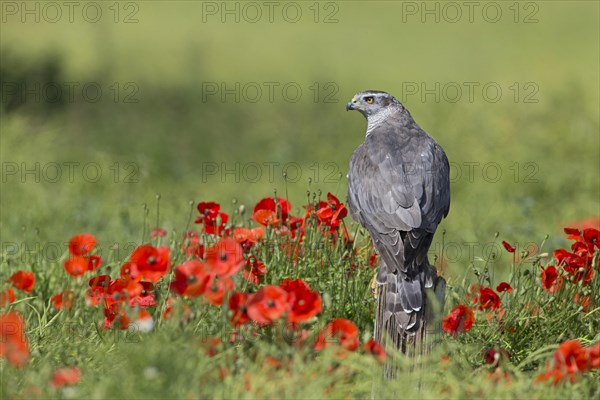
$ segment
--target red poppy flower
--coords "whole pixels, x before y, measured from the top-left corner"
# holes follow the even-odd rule
[[[576,228],[572,228],[566,227],[564,229],[565,234],[568,234],[567,239],[572,240],[581,241],[582,239],[580,230]]]
[[[275,220],[277,223],[281,222],[286,223],[293,205],[285,198],[277,198],[277,200],[273,198],[263,198],[255,205],[252,218],[261,225],[276,225]],[[259,212],[260,210],[268,211],[270,212]]]
[[[310,286],[304,280],[300,279],[293,280],[289,279],[284,279],[280,284],[279,286],[290,293],[291,292],[296,292],[306,290],[310,290]]]
[[[559,249],[554,251],[553,255],[558,265],[563,265],[567,271],[567,268],[575,270],[585,267],[585,259],[579,255],[569,252],[564,249]]]
[[[303,230],[305,229],[303,228],[304,222],[304,218],[300,217],[290,216],[289,222],[288,223],[290,231],[291,229],[292,234],[292,238],[296,238],[296,232],[299,231],[302,236],[304,234]]]
[[[593,247],[596,247],[596,249],[600,249],[600,230],[592,228],[587,228],[583,230],[583,239],[591,248],[593,252]]]
[[[449,334],[455,336],[458,332],[463,333],[471,329],[473,325],[474,321],[474,314],[472,310],[468,307],[464,305],[458,305],[453,308],[447,316],[443,318],[442,325],[443,330]]]
[[[154,290],[154,285],[149,282],[138,282],[142,286],[142,290],[138,295],[132,296],[129,300],[129,306],[133,308],[137,306],[141,308],[151,307],[156,305],[156,300],[153,294]]]
[[[100,256],[96,255],[92,255],[87,258],[88,262],[88,263],[87,267],[88,271],[93,271],[97,269],[101,264],[102,260]]]
[[[265,231],[266,230],[262,227],[257,227],[250,229],[250,230],[248,238],[248,241],[255,243],[261,240],[264,235]]]
[[[348,319],[338,318],[330,322],[319,334],[314,349],[319,352],[321,349],[329,347],[333,343],[338,343],[343,348],[350,351],[354,351],[358,348],[359,342],[359,334],[358,329],[354,323]]]
[[[103,288],[97,287],[93,287],[88,290],[85,294],[85,301],[86,305],[91,306],[96,306],[103,302],[105,297],[105,289]]]
[[[384,349],[376,340],[372,339],[369,340],[369,341],[364,344],[364,349],[365,353],[371,353],[380,363],[384,363],[386,359],[386,354]]]
[[[562,369],[569,373],[584,372],[590,369],[591,365],[591,361],[587,352],[578,340],[567,340],[561,344],[554,354],[555,365],[557,369]]]
[[[250,256],[246,261],[244,270],[242,273],[243,278],[249,282],[255,284],[259,284],[262,277],[266,274],[267,270],[266,266],[261,260],[254,256]]]
[[[16,311],[10,311],[12,312],[0,314],[0,357],[6,358],[10,364],[16,367],[24,367],[30,356],[28,343],[25,333],[25,324],[20,314]]]
[[[250,321],[250,317],[248,316],[246,303],[249,297],[248,293],[240,292],[235,292],[231,297],[229,301],[228,307],[233,313],[230,320],[233,325],[237,326],[245,324]]]
[[[221,235],[228,220],[228,214],[220,212],[221,207],[218,203],[212,202],[202,202],[197,205],[197,208],[200,216],[196,218],[195,223],[202,224],[204,225],[204,232],[208,234],[214,234]]]
[[[34,273],[20,270],[15,273],[9,278],[7,282],[11,282],[14,287],[27,293],[31,293],[35,282],[35,278]]]
[[[73,236],[69,241],[69,253],[73,256],[82,256],[92,251],[95,246],[97,242],[95,236],[91,234],[87,233],[83,233]]]
[[[290,309],[287,315],[287,319],[289,322],[296,323],[307,321],[314,316],[320,313],[322,309],[322,305],[321,298],[318,292],[311,290],[307,283],[300,279],[294,280],[285,279],[285,280],[281,282],[280,287],[287,291],[289,296],[288,298]]]
[[[156,283],[166,274],[169,265],[170,249],[166,246],[160,246],[156,248],[148,244],[144,244],[136,248],[130,256],[130,261],[136,265],[140,280]],[[138,276],[132,276],[134,279],[138,279]]]
[[[74,301],[74,292],[70,290],[64,290],[64,291],[51,297],[51,302],[53,306],[57,309],[65,308],[69,310],[72,306]]]
[[[116,278],[109,283],[106,291],[105,300],[106,298],[105,306],[109,306],[114,303],[127,301],[138,296],[143,292],[144,288],[142,284],[139,281],[128,278]]]
[[[210,271],[216,275],[221,276],[231,276],[237,273],[244,266],[243,251],[242,247],[234,239],[228,238],[222,238],[212,247],[207,250],[206,259],[207,265]]]
[[[235,289],[235,285],[231,277],[227,276],[223,276],[221,277],[216,277],[207,287],[204,293],[204,297],[207,299],[210,304],[218,306],[222,305],[225,294],[231,290]]]
[[[250,239],[251,233],[250,235],[250,230],[249,228],[241,227],[234,227],[233,230],[233,237],[238,243],[243,244]]]
[[[480,288],[479,293],[479,310],[490,310],[492,311],[500,307],[500,298],[492,289],[488,288]]]
[[[347,216],[348,211],[344,204],[339,201],[337,197],[330,193],[327,193],[327,202],[321,202],[319,205],[319,209],[315,212],[320,221],[325,224],[332,227],[338,227],[340,220]]]
[[[557,269],[553,266],[549,266],[544,269],[543,270],[541,274],[542,285],[545,290],[550,290],[553,286],[558,277],[558,273]]]
[[[484,360],[486,364],[495,365],[493,366],[498,367],[503,360],[508,360],[510,357],[510,353],[498,346],[493,346],[488,349],[483,351]]]
[[[288,293],[280,287],[272,285],[268,285],[259,289],[255,294],[251,296],[247,303],[247,312],[250,318],[261,324],[268,324],[273,321],[279,319],[288,309]]]
[[[571,245],[571,249],[573,253],[581,257],[589,257],[593,255],[595,251],[595,247],[598,248],[600,239],[600,231],[597,229],[588,227],[582,230],[574,228],[565,228],[564,231],[569,235],[567,238],[576,242]]]
[[[586,372],[595,368],[600,368],[600,343],[589,347],[583,347],[578,340],[567,340],[561,344],[554,354],[554,364],[553,369],[549,363],[548,363],[546,372],[538,376],[536,382],[552,380],[555,385],[567,379],[573,384],[576,380],[577,374]]]
[[[134,280],[140,280],[140,275],[136,264],[129,261],[123,264],[120,269],[120,277],[122,278],[126,278]]]
[[[568,273],[573,278],[573,282],[577,283],[583,279],[585,284],[588,284],[591,280],[593,276],[593,270],[591,267],[591,259],[587,256],[587,251],[583,253],[583,256],[573,253],[571,253],[563,249],[554,250],[554,256],[558,264],[563,266],[564,271]]]
[[[279,226],[281,220],[277,216],[276,211],[263,209],[259,209],[254,212],[252,216],[252,219],[261,225],[266,226]]]
[[[498,286],[497,284],[496,291],[499,292],[508,292],[508,293],[512,292],[513,289],[512,288],[507,282],[501,282]]]
[[[74,385],[78,383],[81,377],[81,370],[77,367],[66,367],[55,370],[49,383],[55,388],[66,386],[70,386]]]
[[[158,227],[156,227],[152,229],[150,236],[150,238],[163,237],[164,237],[167,235],[167,231],[165,229]]]
[[[207,271],[207,267],[200,261],[196,260],[191,260],[179,265],[175,268],[175,278],[171,285],[171,289],[175,292],[183,296],[190,297],[200,297],[206,290],[207,286],[211,284],[212,280],[211,274]]]
[[[101,303],[105,300],[107,289],[110,283],[111,279],[110,275],[99,275],[89,280],[88,284],[90,288],[85,295],[86,304],[90,306],[95,306]]]
[[[586,257],[588,257],[593,254],[594,250],[593,246],[581,241],[577,241],[571,245],[571,249],[573,253],[574,254],[580,256],[585,261]]]
[[[97,287],[95,286],[101,287],[105,289],[107,289],[111,281],[111,279],[110,275],[99,275],[92,278],[88,281],[88,286],[93,287]]]
[[[136,295],[142,291],[141,286],[137,281],[125,278],[117,278],[110,281],[106,287],[106,296],[111,297],[113,302],[120,302],[128,297],[129,290],[132,290]],[[130,283],[134,285],[134,287],[130,289]]]
[[[86,257],[74,255],[72,256],[64,262],[64,267],[67,273],[75,277],[83,275],[84,273],[88,271],[88,267],[89,261]]]
[[[256,243],[261,239],[264,234],[264,227],[259,227],[251,229],[243,227],[235,227],[233,230],[233,236],[234,240],[244,246],[244,249],[248,250]]]
[[[504,241],[502,241],[502,244],[507,251],[511,253],[513,253],[515,252],[515,248],[511,246],[508,242]]]
[[[8,288],[8,289],[2,292],[0,292],[0,307],[2,307],[15,301],[16,297],[14,290],[12,288]]]
[[[104,308],[105,319],[104,320],[104,329],[113,329],[116,325],[120,330],[124,330],[128,328],[130,324],[130,319],[123,307],[121,302],[112,304],[108,307]]]
[[[195,222],[198,223],[204,223],[208,220],[211,221],[215,219],[219,216],[220,204],[213,202],[201,202],[197,205],[197,209],[201,216],[197,218]]]

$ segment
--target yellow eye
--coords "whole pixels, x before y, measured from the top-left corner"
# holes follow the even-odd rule
[[[373,104],[374,100],[374,97],[366,97],[365,100],[367,104]]]

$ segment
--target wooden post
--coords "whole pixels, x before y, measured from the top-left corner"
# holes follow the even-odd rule
[[[397,326],[393,315],[388,321],[384,321],[384,313],[386,302],[386,295],[387,285],[381,285],[376,288],[377,302],[374,332],[375,339],[388,351],[396,350],[411,358],[413,369],[418,357],[429,353],[441,334],[441,314],[444,304],[446,281],[438,275],[434,281],[434,287],[426,290],[426,296],[423,306],[423,322],[420,329],[412,336],[397,330]],[[384,369],[384,379],[395,379],[398,369],[394,361],[394,357],[388,357]]]

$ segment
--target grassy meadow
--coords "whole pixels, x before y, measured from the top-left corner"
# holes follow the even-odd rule
[[[600,340],[598,257],[588,238],[567,238],[562,228],[599,228],[600,208],[600,42],[599,4],[586,1],[476,2],[472,10],[461,2],[339,1],[327,2],[203,2],[187,1],[77,2],[71,10],[65,3],[26,2],[0,2],[0,157],[2,172],[0,199],[0,312],[18,311],[25,322],[29,356],[21,368],[1,358],[2,398],[323,398],[407,397],[412,398],[597,398],[598,370],[577,374],[575,382],[533,383],[549,366],[560,343],[576,338],[586,349]],[[305,215],[310,204],[317,210],[329,191],[346,204],[347,164],[352,152],[363,140],[366,123],[358,113],[346,113],[345,106],[355,93],[367,89],[385,90],[395,95],[445,150],[451,163],[451,208],[433,243],[430,254],[448,281],[446,311],[461,303],[475,310],[474,328],[454,336],[445,333],[431,356],[419,361],[426,367],[402,375],[397,381],[378,384],[381,363],[362,347],[373,331],[372,251],[364,234],[348,216],[325,233],[322,219]],[[290,216],[304,217],[303,235],[286,236],[278,227],[265,227],[262,239],[244,247],[244,259],[259,257],[267,269],[256,283],[243,278],[241,271],[225,278],[234,285],[220,306],[209,296],[177,296],[172,290],[176,267],[190,260],[183,234],[193,229],[209,249],[218,239],[195,221],[199,202],[217,202],[229,218],[225,227],[262,227],[253,216],[254,206],[264,197],[284,197],[291,202]],[[148,308],[154,324],[149,332],[116,324],[104,329],[105,307],[89,305],[89,279],[101,274],[115,279],[135,248],[145,243],[170,247],[169,270],[153,284],[156,304]],[[322,311],[289,334],[282,320],[246,330],[243,340],[229,340],[231,310],[227,303],[232,292],[255,294],[264,285],[278,286],[286,278],[304,280],[322,301]],[[338,317],[351,320],[359,330],[360,348],[340,355],[336,347],[316,351],[313,344],[321,330]],[[93,254],[103,257],[99,268],[76,277],[66,273],[69,238],[85,231],[98,238]],[[493,289],[503,280],[514,290],[500,293],[501,307],[479,309],[469,288],[472,282]],[[56,369],[76,365],[81,371],[80,383],[52,388],[47,385]],[[17,290],[13,302],[5,292],[19,285],[10,280],[18,270],[35,273],[32,290]],[[554,250],[581,251],[570,246],[579,240],[589,253],[559,266]],[[565,284],[545,287],[540,273],[555,264]],[[74,292],[74,305],[57,309],[51,297],[67,290]],[[140,305],[126,310],[132,322],[140,317]],[[492,347],[499,356],[490,364],[482,354]],[[583,278],[573,265],[596,273]],[[164,228],[166,236],[151,236],[154,227]],[[504,240],[518,249],[512,254],[501,245]],[[4,324],[2,344],[13,326]]]

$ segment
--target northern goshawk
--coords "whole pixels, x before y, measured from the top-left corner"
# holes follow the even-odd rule
[[[367,118],[366,140],[353,152],[349,166],[348,204],[351,215],[368,231],[382,262],[376,278],[377,285],[385,285],[385,302],[382,314],[386,323],[394,316],[396,332],[412,335],[420,329],[425,301],[424,289],[432,287],[437,276],[436,270],[430,265],[427,254],[438,224],[448,214],[450,202],[449,171],[449,162],[443,150],[428,133],[419,127],[407,109],[394,97],[386,92],[370,90],[356,94],[347,105],[347,110],[357,110]]]

